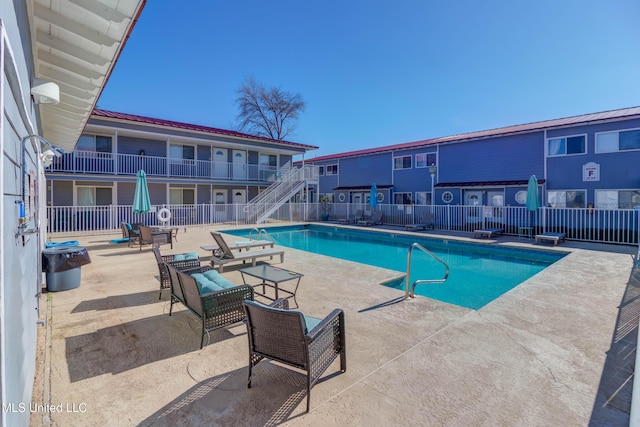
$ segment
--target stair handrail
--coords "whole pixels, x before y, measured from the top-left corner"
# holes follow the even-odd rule
[[[415,288],[418,284],[435,283],[444,283],[448,278],[450,270],[448,264],[436,255],[418,243],[413,243],[408,251],[406,276],[405,281],[406,283],[405,298],[415,298]],[[415,248],[417,248],[429,255],[434,259],[445,266],[445,274],[443,279],[418,279],[413,284],[409,284],[410,277],[412,253]]]

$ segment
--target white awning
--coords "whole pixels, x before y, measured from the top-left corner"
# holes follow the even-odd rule
[[[56,104],[42,104],[39,108],[42,126],[42,135],[52,143],[68,151],[73,149],[89,117],[146,0],[34,0],[29,2],[30,25],[35,65],[35,77],[56,83],[60,89],[60,102]]]

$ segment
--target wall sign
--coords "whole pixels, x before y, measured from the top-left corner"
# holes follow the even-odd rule
[[[590,181],[600,181],[600,165],[596,163],[592,162],[585,163],[582,168],[583,170],[583,182]]]

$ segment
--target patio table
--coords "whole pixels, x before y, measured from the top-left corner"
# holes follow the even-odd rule
[[[285,293],[287,299],[293,299],[296,309],[298,306],[296,295],[297,289],[303,274],[269,265],[261,265],[250,267],[239,270],[242,276],[243,283],[248,284],[245,279],[245,275],[257,278],[263,281],[259,284],[253,285],[254,289],[262,286],[262,292],[254,291],[259,295],[269,300],[274,301],[280,297],[280,293]],[[297,279],[294,290],[292,291],[280,288],[279,284],[289,281]],[[276,297],[272,297],[266,294],[266,288],[274,289]]]

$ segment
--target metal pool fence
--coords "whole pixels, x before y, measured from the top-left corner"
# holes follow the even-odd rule
[[[397,205],[379,205],[374,208],[359,204],[338,203],[326,205],[330,221],[355,217],[356,212],[362,210],[366,218],[372,215],[373,209],[382,211],[382,221],[385,226],[396,226],[404,228],[405,225],[422,222],[426,214],[433,219],[434,230],[445,231],[471,232],[480,228],[502,228],[507,235],[519,235],[525,232],[534,235],[543,232],[562,232],[571,240],[624,244],[638,244],[640,209],[555,208],[543,207],[531,213],[524,207]],[[215,224],[251,224],[247,218],[255,218],[251,211],[255,207],[248,204],[199,204],[195,205],[154,205],[151,212],[144,214],[134,214],[131,206],[98,206],[94,207],[64,206],[47,207],[47,232],[53,233],[100,234],[113,233],[120,229],[121,222],[142,223],[152,226],[161,225],[156,214],[165,207],[171,212],[170,224],[174,226],[207,226]],[[286,203],[272,213],[268,221],[321,221],[326,207],[318,203]]]

